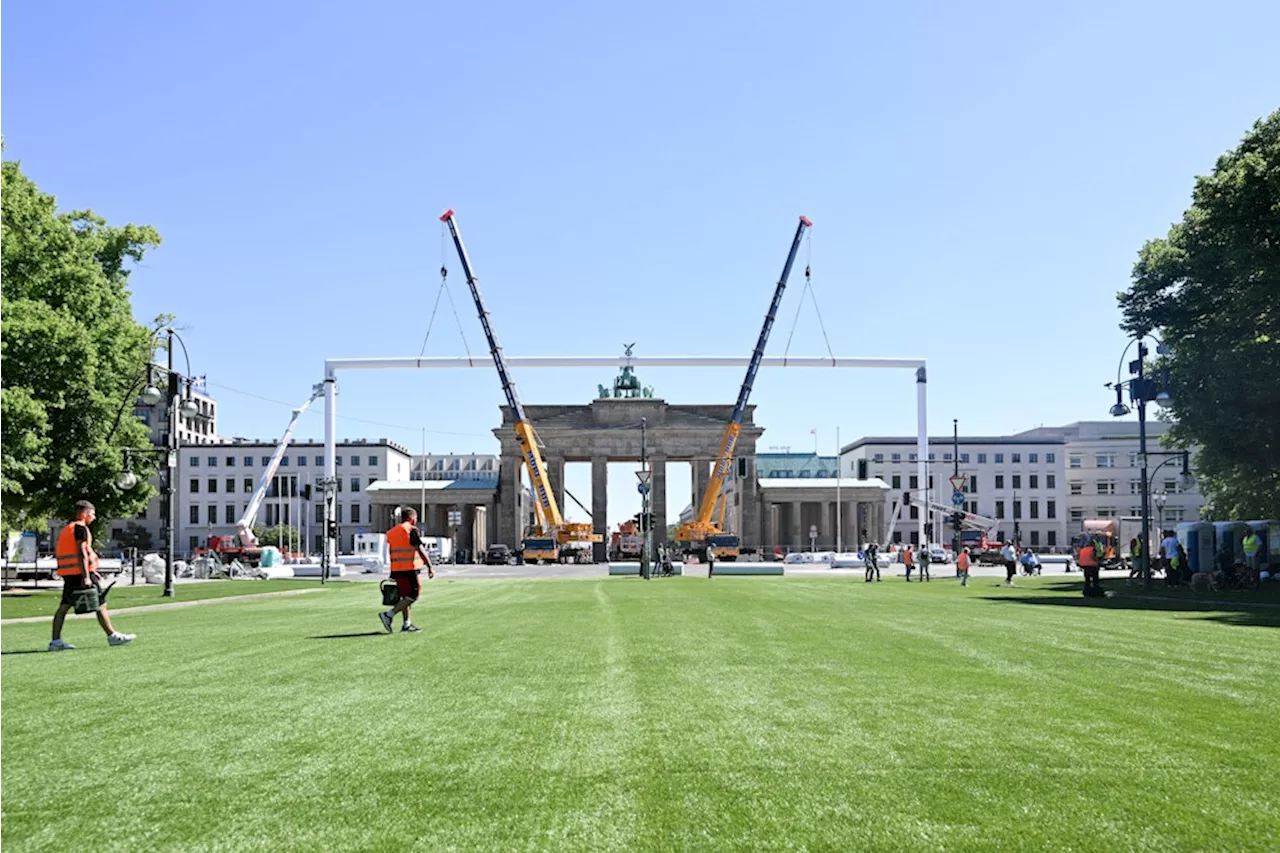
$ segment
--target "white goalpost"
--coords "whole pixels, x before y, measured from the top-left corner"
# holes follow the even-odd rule
[[[388,369],[438,369],[493,368],[493,360],[487,356],[460,357],[387,357],[326,359],[324,368],[325,430],[325,498],[328,518],[332,518],[333,485],[336,481],[336,445],[337,371]],[[914,369],[917,393],[917,477],[922,486],[927,486],[926,467],[928,448],[927,423],[927,377],[925,360],[918,358],[796,357],[785,356],[763,356],[760,367],[898,369]],[[517,356],[504,358],[508,368],[602,368],[726,367],[747,368],[750,363],[750,357],[710,356],[622,356]],[[326,529],[324,554],[328,565],[333,565],[337,557],[337,541]],[[920,542],[925,542],[924,529],[927,513],[921,513],[918,520],[918,534]]]

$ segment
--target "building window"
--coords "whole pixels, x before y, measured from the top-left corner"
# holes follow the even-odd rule
[[[235,478],[226,478],[224,482],[224,491],[229,494],[234,493],[235,489]]]
[[[978,512],[977,501],[973,501],[967,503],[966,507],[968,512],[976,515]]]
[[[369,477],[367,481],[367,486],[365,487],[372,486],[376,482],[376,478],[374,477]]]
[[[1011,477],[1012,481],[1012,488],[1015,489],[1021,488],[1021,475],[1015,474]]]
[[[1141,480],[1131,480],[1129,483],[1129,494],[1134,495],[1140,494]]]
[[[995,517],[998,519],[1005,519],[1005,502],[1001,500],[997,500],[995,503]]]
[[[353,492],[360,492],[360,477],[350,477],[350,490]]]
[[[1101,468],[1112,468],[1117,467],[1115,463],[1116,459],[1116,454],[1096,454],[1095,459],[1096,467]]]
[[[894,474],[891,478],[891,487],[894,489],[901,489],[901,475]]]
[[[1083,482],[1069,482],[1069,493],[1072,495],[1083,495]]]
[[[198,537],[194,535],[190,535],[188,541],[189,551],[195,551],[199,546],[198,541]]]
[[[913,490],[918,488],[918,475],[910,475],[908,481],[908,488]]]
[[[1051,519],[1056,518],[1056,500],[1046,500],[1046,518]]]
[[[261,464],[264,468],[269,464],[270,458],[269,456],[261,456]]]
[[[1082,457],[1079,455],[1069,455],[1068,467],[1075,469],[1082,468]]]
[[[335,522],[339,524],[343,523],[343,504],[335,504],[334,513],[335,511]]]
[[[236,504],[227,504],[224,509],[225,511],[225,521],[228,525],[234,523],[236,519]]]
[[[1033,464],[1038,463],[1038,453],[1030,453],[1028,457],[1028,461]]]
[[[335,458],[335,466],[343,466],[343,456],[337,455]]]
[[[343,481],[339,478],[335,478],[336,484],[336,489],[339,493],[343,491]]]
[[[243,457],[243,463],[244,467],[252,467],[253,463],[253,457],[247,455]]]
[[[189,493],[199,493],[199,480],[196,478],[191,478],[190,483]]]
[[[217,467],[217,456],[210,456],[206,459],[208,467]]]
[[[318,455],[314,457],[314,466],[323,466],[324,462],[323,456]]]
[[[985,464],[987,460],[987,456],[986,453],[977,453],[977,460],[978,464]]]
[[[235,456],[226,456],[224,460],[225,467],[235,467]]]
[[[909,538],[911,546],[919,546],[919,534],[918,530],[914,530],[910,532]]]
[[[200,458],[197,456],[191,456],[189,459],[189,467],[200,467]]]
[[[883,463],[884,459],[884,453],[875,453],[873,456],[873,462],[879,463]]]
[[[931,491],[934,487],[934,480],[933,475],[929,475],[928,480],[928,487]]]
[[[931,451],[928,455],[928,461],[930,462],[934,462],[936,458],[936,454],[932,452]]]
[[[944,453],[944,462],[953,462],[952,454],[948,452],[949,453]]]
[[[1004,453],[994,453],[994,462],[997,464],[1003,464],[1004,460]]]
[[[1028,475],[1028,489],[1036,489],[1039,487],[1038,484],[1039,479],[1038,475]]]
[[[969,463],[970,459],[970,455],[967,453],[961,453],[959,459],[961,463],[965,464]]]
[[[281,466],[290,466],[290,458],[288,455],[284,455],[281,460]]]
[[[1115,483],[1111,481],[1099,481],[1097,484],[1097,495],[1115,495]]]
[[[1046,488],[1051,490],[1056,488],[1056,476],[1053,474],[1046,474]]]
[[[324,507],[323,503],[316,503],[314,506],[314,522],[317,524],[323,524],[324,520]]]
[[[199,508],[196,504],[189,507],[189,522],[193,524],[199,524]]]
[[[243,492],[248,493],[252,493],[254,490],[254,483],[253,479],[249,478],[243,478]]]
[[[1029,502],[1030,519],[1039,519],[1039,501],[1033,500]]]
[[[1116,511],[1114,508],[1104,507],[1100,507],[1097,511],[1097,518],[1109,518],[1116,517]]]
[[[1164,517],[1165,521],[1170,522],[1181,522],[1184,520],[1185,508],[1181,507],[1170,507],[1165,510]]]
[[[895,463],[901,463],[902,458],[900,453],[892,453],[891,456],[891,461]]]
[[[996,489],[1004,489],[1004,475],[998,474],[994,478],[994,484]]]
[[[1072,521],[1081,521],[1084,516],[1084,512],[1083,508],[1078,507],[1070,508],[1069,514]]]
[[[1034,530],[1030,532],[1030,543],[1032,547],[1039,546],[1039,531]]]
[[[1164,481],[1164,491],[1169,494],[1176,494],[1179,492],[1177,480],[1168,479]]]
[[[377,456],[369,456],[367,461],[369,466],[373,467],[377,465]]]
[[[1052,464],[1056,461],[1056,454],[1051,452],[1046,454],[1045,458],[1047,463]],[[1054,544],[1051,541],[1050,544]]]
[[[209,524],[217,524],[217,506],[212,504],[207,507],[207,520]]]
[[[916,453],[910,453],[909,456],[909,462],[918,462],[918,457]]]
[[[915,520],[919,518],[919,508],[914,504],[909,507],[909,519]]]
[[[1014,500],[1013,503],[1013,518],[1016,520],[1022,518],[1022,502]]]
[[[1017,464],[1021,462],[1021,453],[1013,453],[1011,457],[1012,463]]]
[[[360,505],[355,504],[350,507],[351,513],[351,523],[357,524],[360,523],[361,519]]]
[[[978,475],[972,475],[968,477],[968,491],[973,494],[978,494]]]
[[[217,492],[217,479],[212,477],[208,479],[207,488],[207,492],[212,494]]]

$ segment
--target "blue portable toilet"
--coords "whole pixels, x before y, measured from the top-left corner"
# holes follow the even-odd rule
[[[1247,524],[1237,521],[1213,522],[1215,534],[1215,568],[1223,568],[1222,564],[1227,561],[1232,565],[1244,563],[1243,540],[1250,528]]]
[[[1260,565],[1261,570],[1269,571],[1274,575],[1280,564],[1280,521],[1274,520],[1255,520],[1247,522],[1248,527],[1258,534],[1262,539],[1262,545]]]
[[[1176,525],[1176,538],[1188,555],[1188,568],[1190,573],[1213,570],[1214,564],[1215,530],[1211,523],[1200,521],[1196,522],[1183,522]]]

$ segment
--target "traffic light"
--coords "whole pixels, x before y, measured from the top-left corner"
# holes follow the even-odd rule
[[[329,521],[326,528],[327,532],[327,538],[336,539],[338,535],[338,529],[336,521]]]
[[[902,494],[902,504],[905,506],[909,506],[911,503],[911,493],[908,491],[904,491]]]
[[[310,484],[306,484],[301,487],[300,494],[303,500],[311,500],[311,488],[312,488]]]
[[[964,513],[958,511],[951,514],[951,521],[954,527],[958,528],[963,524],[965,517]]]
[[[933,535],[933,527],[932,523],[925,523],[925,533],[926,539],[931,539]]]

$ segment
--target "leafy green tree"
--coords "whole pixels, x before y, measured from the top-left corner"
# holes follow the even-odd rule
[[[128,290],[129,263],[139,261],[147,248],[160,244],[159,234],[149,226],[112,227],[89,210],[58,214],[54,197],[41,192],[13,160],[2,163],[0,242],[0,310],[3,314],[0,350],[3,365],[0,482],[5,526],[38,528],[49,518],[68,518],[74,501],[87,498],[95,503],[102,528],[110,519],[135,516],[154,492],[144,479],[155,464],[149,454],[136,459],[135,468],[144,482],[123,493],[113,483],[122,466],[122,447],[150,447],[149,429],[129,414],[142,384],[150,354],[150,331],[133,319]]]
[[[255,527],[254,531],[260,546],[274,545],[284,551],[301,551],[301,535],[299,529],[291,525],[278,525],[269,527]]]
[[[1174,395],[1169,441],[1177,447],[1197,447],[1194,466],[1207,500],[1206,517],[1222,519],[1280,518],[1280,109],[1256,124],[1236,149],[1220,157],[1211,175],[1196,178],[1191,207],[1165,237],[1149,241],[1141,250],[1130,289],[1118,295],[1124,317],[1122,328],[1132,334],[1156,331],[1170,350],[1159,365],[1169,369]]]

